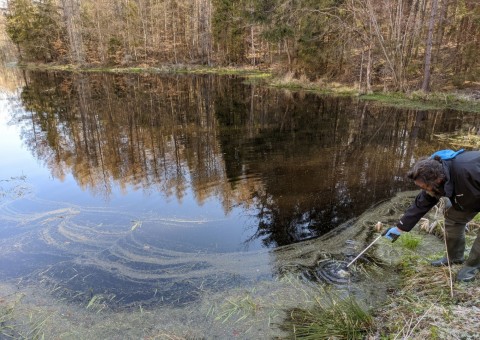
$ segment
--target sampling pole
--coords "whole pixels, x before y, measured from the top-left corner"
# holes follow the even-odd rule
[[[347,268],[353,263],[362,255],[376,242],[383,236],[381,235],[380,235],[372,242],[361,252],[349,263],[347,264]]]

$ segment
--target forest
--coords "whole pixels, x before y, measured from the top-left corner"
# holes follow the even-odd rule
[[[7,0],[2,11],[5,30],[20,61],[24,63],[66,64],[84,67],[146,67],[204,65],[210,67],[227,66],[271,70],[276,74],[289,74],[296,78],[311,81],[328,81],[357,86],[363,92],[370,92],[374,90],[408,92],[420,90],[425,92],[477,87],[480,74],[480,7],[477,0],[193,0]]]

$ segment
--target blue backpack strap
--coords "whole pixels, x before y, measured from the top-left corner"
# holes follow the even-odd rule
[[[439,156],[442,160],[449,160],[454,158],[459,154],[465,151],[463,150],[465,149],[461,149],[457,151],[449,150],[451,149],[447,149],[445,150],[440,150],[432,154],[430,158],[432,158],[432,160],[435,156]]]

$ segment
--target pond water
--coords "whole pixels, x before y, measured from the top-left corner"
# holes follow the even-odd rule
[[[338,240],[330,236],[336,230],[347,230],[350,222],[375,205],[414,187],[403,177],[415,160],[438,149],[452,147],[436,137],[440,134],[459,132],[478,126],[479,115],[448,111],[402,110],[359,100],[268,88],[246,82],[241,77],[205,75],[83,74],[47,72],[22,72],[11,69],[2,75],[0,98],[0,195],[0,276],[2,284],[40,288],[52,296],[73,305],[90,307],[96,302],[97,311],[123,313],[130,308],[190,308],[201,310],[206,298],[238,288],[249,289],[259,282],[270,284],[281,279],[289,261],[319,252],[312,263],[329,268],[340,268],[330,259],[344,260],[344,249],[363,247],[356,233]],[[199,336],[222,336],[228,333],[207,333],[210,324],[203,320],[204,327]],[[311,269],[302,279],[315,281],[323,275],[311,275]],[[174,314],[180,324],[187,317]]]

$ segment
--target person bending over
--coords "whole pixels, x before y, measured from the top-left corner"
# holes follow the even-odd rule
[[[447,197],[451,204],[447,204],[445,214],[445,231],[447,255],[430,263],[434,266],[444,266],[450,264],[464,264],[457,274],[456,280],[460,282],[473,281],[480,268],[480,232],[477,236],[466,261],[464,257],[465,245],[465,234],[466,224],[474,218],[476,214],[480,212],[480,151],[466,151],[462,150],[457,151],[447,150],[436,151],[432,156],[419,160],[408,173],[407,177],[422,189],[411,205],[405,212],[396,225],[383,233],[385,237],[393,242],[404,232],[409,232],[429,210],[436,205],[441,197]]]

